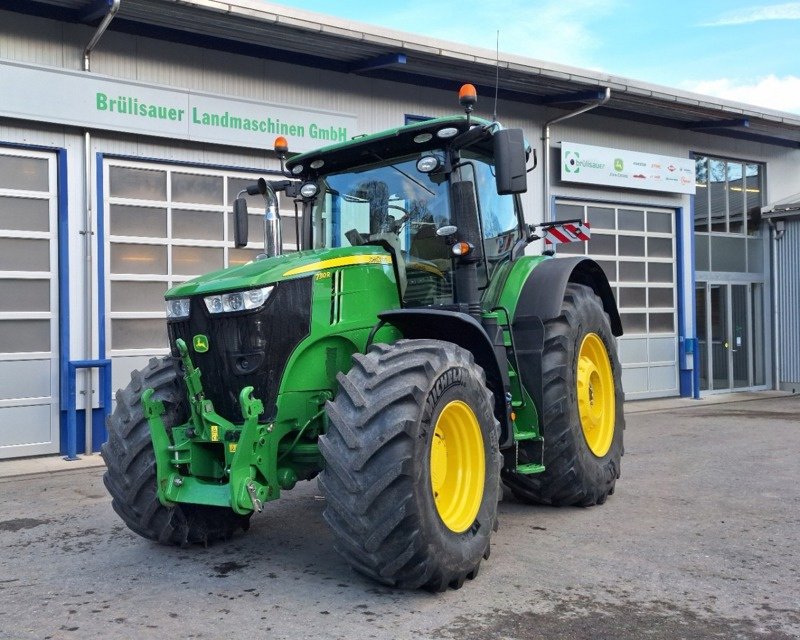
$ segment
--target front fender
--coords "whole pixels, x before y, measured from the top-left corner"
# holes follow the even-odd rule
[[[474,318],[467,314],[449,310],[421,308],[419,309],[398,309],[380,313],[378,317],[383,322],[395,326],[405,338],[416,339],[433,339],[454,343],[471,352],[477,364],[482,367],[486,375],[487,383],[495,398],[495,416],[499,419],[501,430],[500,445],[511,439],[511,425],[506,397],[507,379],[507,370],[500,367],[495,346],[483,326]]]

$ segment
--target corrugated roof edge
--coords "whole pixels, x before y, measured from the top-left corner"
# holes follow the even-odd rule
[[[199,9],[246,16],[274,23],[282,23],[311,32],[325,32],[356,41],[387,45],[387,40],[403,50],[451,57],[462,61],[471,57],[476,64],[495,65],[495,52],[491,50],[338,18],[331,16],[254,0],[167,0],[174,3]],[[565,74],[575,81],[605,86],[613,84],[618,92],[648,95],[656,99],[690,105],[702,104],[730,113],[749,116],[800,128],[800,115],[682,90],[604,73],[501,52],[499,64],[532,74],[563,78]]]

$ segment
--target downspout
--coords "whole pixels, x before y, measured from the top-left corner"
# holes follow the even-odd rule
[[[579,115],[596,108],[604,104],[610,99],[611,93],[610,88],[606,87],[603,96],[585,105],[574,111],[557,117],[546,122],[543,126],[542,132],[543,148],[543,222],[552,222],[552,213],[550,205],[550,128],[552,125]]]
[[[84,236],[85,254],[84,289],[85,295],[84,322],[85,360],[93,360],[94,314],[94,302],[93,279],[94,268],[93,247],[93,238],[95,234],[93,227],[94,210],[91,183],[92,169],[91,154],[91,133],[87,130],[84,134],[84,202],[85,206],[84,227],[80,233]],[[91,39],[84,49],[83,58],[83,68],[86,73],[91,72],[91,55],[119,9],[121,0],[108,0],[108,13],[104,16]],[[85,455],[92,455],[92,439],[93,426],[92,422],[93,400],[93,368],[85,368],[85,396],[84,400],[85,420]]]
[[[771,252],[772,292],[772,311],[773,321],[772,340],[773,362],[773,390],[780,390],[780,359],[778,338],[779,334],[779,308],[778,301],[779,285],[777,251],[777,243],[783,236],[785,232],[785,222],[781,220],[776,221],[770,218],[768,222],[772,232],[770,235],[771,240],[770,245]]]
[[[83,56],[83,65],[84,71],[91,72],[91,55],[111,22],[119,10],[120,6],[121,0],[107,0],[108,6],[108,12],[103,18],[97,28],[95,33],[85,48]]]

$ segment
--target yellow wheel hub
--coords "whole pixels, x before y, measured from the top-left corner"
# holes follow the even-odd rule
[[[591,452],[598,457],[606,455],[612,443],[615,425],[615,394],[614,381],[609,358],[605,345],[597,334],[589,333],[584,338],[579,349],[577,369],[577,394],[579,414],[584,437]]]
[[[442,410],[436,422],[430,452],[431,485],[437,512],[445,526],[455,533],[462,533],[471,527],[478,513],[484,493],[485,467],[484,447],[480,424],[470,406],[458,399],[448,403]]]

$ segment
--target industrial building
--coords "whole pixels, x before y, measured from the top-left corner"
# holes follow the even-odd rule
[[[521,127],[540,158],[523,199],[528,223],[580,217],[591,222],[591,241],[556,246],[556,255],[584,253],[599,261],[616,293],[625,334],[619,340],[626,400],[778,388],[800,390],[800,197],[800,117],[603,74],[383,29],[248,0],[0,0],[0,459],[98,448],[105,438],[104,417],[112,403],[112,391],[128,383],[130,371],[167,352],[163,294],[171,285],[217,268],[249,261],[260,251],[257,240],[240,250],[232,247],[231,203],[243,186],[280,168],[272,147],[275,135],[285,135],[292,153],[459,110],[455,91],[466,81],[479,88],[478,115],[492,117],[497,78],[497,118],[506,126]],[[296,249],[293,202],[282,202],[285,250]],[[258,200],[252,200],[253,228],[257,228]]]

